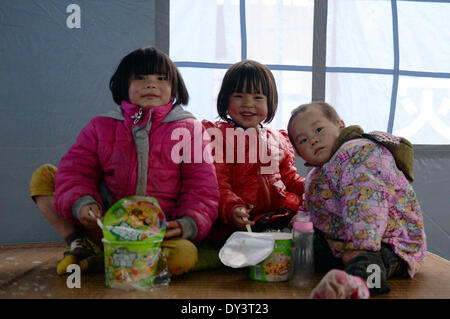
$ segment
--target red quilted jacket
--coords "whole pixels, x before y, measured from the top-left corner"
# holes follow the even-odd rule
[[[263,142],[258,140],[257,147],[263,146],[267,155],[267,149],[271,149],[274,155],[273,161],[269,162],[262,157],[258,156],[257,160],[252,162],[251,153],[252,141],[238,148],[237,138],[230,147],[231,140],[227,140],[227,129],[229,133],[234,130],[244,131],[225,122],[221,121],[214,123],[205,120],[201,122],[210,134],[219,131],[218,138],[212,136],[216,146],[223,151],[223,163],[218,162],[216,156],[215,164],[220,193],[219,212],[219,217],[210,233],[209,238],[216,242],[222,242],[234,230],[231,220],[232,211],[239,205],[251,204],[255,207],[250,211],[251,219],[260,214],[284,207],[286,203],[286,195],[292,192],[291,196],[296,196],[297,203],[301,203],[301,198],[304,191],[304,178],[299,176],[294,165],[295,154],[287,134],[284,130],[275,130],[268,128],[262,128],[259,134],[264,137]],[[239,164],[237,157],[245,152],[245,161]],[[229,154],[233,150],[234,162],[226,161],[227,155],[231,158]],[[264,172],[261,168],[273,167]],[[218,154],[216,149],[214,154]],[[278,156],[275,155],[278,150]]]

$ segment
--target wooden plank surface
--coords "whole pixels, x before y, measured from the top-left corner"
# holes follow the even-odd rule
[[[169,285],[164,287],[158,287],[151,291],[127,291],[109,288],[105,287],[103,274],[81,274],[81,288],[68,288],[66,281],[68,276],[57,276],[56,271],[57,262],[63,257],[64,243],[40,243],[36,244],[4,245],[0,247],[0,299],[51,299],[55,298],[86,299],[187,299],[289,299],[308,298],[311,288],[300,289],[291,287],[288,282],[272,283],[255,282],[249,279],[248,269],[233,269],[225,267],[219,269],[194,272],[178,277],[173,277]],[[405,278],[394,278],[389,280],[392,290],[388,295],[373,297],[382,299],[411,298],[436,299],[450,298],[450,262],[432,253],[428,253],[424,267],[413,279]],[[316,274],[315,282],[318,283],[321,278],[322,274]]]

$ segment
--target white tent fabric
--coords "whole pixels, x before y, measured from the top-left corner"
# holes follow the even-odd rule
[[[198,118],[214,120],[217,115],[216,106],[216,99],[224,73],[230,65],[244,58],[250,58],[270,65],[277,82],[280,100],[278,104],[286,107],[279,109],[270,127],[285,127],[290,115],[290,110],[301,102],[310,100],[311,92],[312,63],[313,1],[232,1],[228,0],[218,1],[199,0],[194,2],[187,0],[176,0],[171,2],[170,13],[170,56],[177,63],[183,76],[186,80],[191,99],[189,108]],[[244,20],[242,12],[247,12]]]
[[[347,124],[359,124],[366,130],[383,130],[404,136],[416,144],[450,144],[450,29],[447,24],[450,13],[450,1],[362,0],[328,1],[326,16],[327,25],[326,34],[326,72],[324,99],[334,105]],[[170,55],[178,65],[187,82],[192,99],[189,107],[200,118],[214,119],[217,94],[224,71],[228,66],[244,58],[253,59],[268,65],[274,72],[280,96],[279,108],[276,116],[270,127],[285,128],[291,111],[295,106],[311,100],[313,56],[319,53],[313,51],[314,9],[321,0],[199,0],[194,2],[189,0],[173,0],[171,4]]]

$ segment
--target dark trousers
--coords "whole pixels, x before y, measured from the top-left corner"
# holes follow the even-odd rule
[[[344,265],[341,259],[334,257],[327,241],[321,231],[315,228],[314,239],[314,259],[316,272],[325,273],[332,269],[340,269],[351,275],[357,276],[366,279],[372,274],[373,269],[367,268],[371,265],[378,265],[380,272],[379,287],[369,288],[371,295],[387,294],[391,289],[386,280],[393,276],[408,276],[407,267],[406,262],[396,255],[390,245],[382,243],[380,251],[366,251],[354,258]]]

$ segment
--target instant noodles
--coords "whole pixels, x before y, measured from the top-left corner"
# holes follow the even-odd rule
[[[276,232],[267,232],[263,234],[271,235],[275,241],[274,248],[271,254],[259,264],[249,267],[250,273],[250,278],[253,280],[268,282],[287,281],[289,277],[289,271],[291,260],[292,233]]]
[[[156,199],[150,197],[132,196],[120,200],[112,206],[107,212],[103,221],[103,235],[105,266],[105,272],[106,286],[112,288],[145,290],[153,288],[159,258],[161,251],[161,243],[164,237],[166,226],[166,222],[165,217]]]

